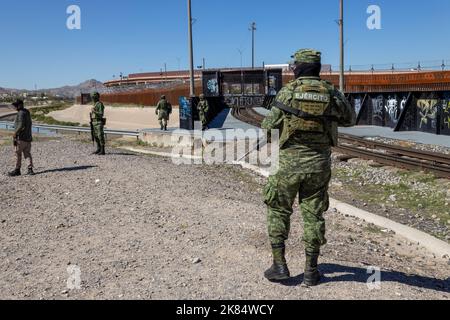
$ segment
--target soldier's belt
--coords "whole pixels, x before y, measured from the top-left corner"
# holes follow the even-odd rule
[[[275,101],[273,105],[274,106],[281,110],[294,115],[300,118],[314,120],[314,119],[319,120],[324,119],[332,121],[337,121],[337,119],[335,116],[319,115],[314,115],[303,111],[298,109],[292,108],[278,101]]]

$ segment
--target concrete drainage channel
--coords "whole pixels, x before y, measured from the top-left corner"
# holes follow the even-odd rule
[[[336,209],[339,213],[343,215],[355,217],[375,225],[380,228],[392,231],[408,240],[425,248],[439,258],[448,259],[450,256],[450,244],[436,238],[426,233],[421,231],[366,211],[334,199],[330,199],[330,207]],[[175,158],[182,157],[188,159],[200,159],[201,157],[182,155],[176,156],[170,153],[166,153],[140,149],[131,147],[121,147],[121,149],[137,153],[154,155]],[[264,177],[269,177],[269,172],[262,168],[243,162],[234,162],[233,164],[252,171]]]

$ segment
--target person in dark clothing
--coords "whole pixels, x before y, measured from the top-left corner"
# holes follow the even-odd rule
[[[34,175],[33,166],[33,161],[31,153],[32,133],[32,121],[30,112],[24,108],[24,103],[22,100],[18,99],[13,105],[18,112],[16,116],[15,123],[15,131],[13,136],[15,149],[16,159],[16,169],[8,174],[11,177],[21,176],[22,154],[28,161],[28,175]]]

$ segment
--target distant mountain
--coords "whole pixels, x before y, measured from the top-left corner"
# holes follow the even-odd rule
[[[35,91],[35,90],[10,89],[0,87],[0,94],[8,94],[12,92],[16,94],[28,93],[29,94],[40,93],[44,93],[48,95],[57,96],[67,98],[73,98],[80,95],[80,93],[91,93],[95,91],[102,93],[106,91],[106,88],[103,83],[93,79],[84,82],[78,85],[74,86],[66,86],[58,88],[44,89]]]
[[[92,79],[75,86],[66,86],[59,88],[40,90],[40,92],[44,92],[49,95],[58,96],[69,98],[73,98],[77,96],[81,93],[91,93],[95,91],[102,93],[106,91],[106,88],[103,83],[93,79]]]

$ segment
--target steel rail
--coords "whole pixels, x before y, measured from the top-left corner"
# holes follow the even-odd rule
[[[381,164],[398,167],[410,170],[420,170],[432,173],[439,177],[450,179],[450,156],[443,154],[398,146],[391,145],[379,142],[366,140],[363,138],[346,134],[339,134],[340,144],[334,150],[353,157],[361,158],[367,160],[372,160]],[[264,116],[260,114],[251,108],[237,108],[233,110],[233,116],[242,121],[252,125],[260,127]]]

